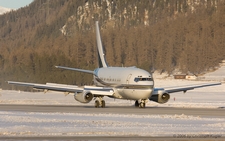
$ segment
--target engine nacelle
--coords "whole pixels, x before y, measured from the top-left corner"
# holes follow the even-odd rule
[[[80,93],[76,92],[74,95],[74,99],[82,103],[89,103],[93,98],[93,94],[91,92],[87,91],[84,91]]]
[[[168,102],[168,101],[170,98],[170,96],[166,91],[162,90],[157,90],[159,91],[154,91],[152,95],[149,99],[150,100],[154,101],[161,104]]]

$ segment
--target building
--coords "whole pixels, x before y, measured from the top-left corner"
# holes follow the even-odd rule
[[[176,74],[175,76],[174,74],[174,79],[186,79],[186,74]]]

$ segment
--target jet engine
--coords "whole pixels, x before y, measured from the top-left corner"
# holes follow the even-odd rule
[[[87,91],[82,91],[84,92],[79,92],[81,93],[77,92],[74,94],[74,99],[82,103],[89,103],[93,98],[93,94],[91,92]]]
[[[152,95],[149,99],[150,100],[154,101],[161,104],[168,102],[169,98],[170,100],[170,96],[166,91],[162,90],[157,90],[155,91],[154,91]]]

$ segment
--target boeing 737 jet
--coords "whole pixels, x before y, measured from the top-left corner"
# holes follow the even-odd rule
[[[139,68],[133,67],[109,67],[107,64],[104,53],[101,39],[100,34],[98,22],[96,22],[96,32],[98,53],[99,65],[94,71],[60,66],[56,66],[56,68],[82,72],[86,73],[93,74],[95,86],[86,86],[80,87],[72,85],[49,83],[43,84],[31,83],[8,81],[9,84],[28,86],[32,87],[35,89],[41,89],[45,91],[58,91],[63,92],[67,94],[73,93],[76,100],[82,103],[88,103],[94,99],[95,99],[95,106],[96,108],[100,107],[104,108],[106,105],[103,99],[105,96],[116,99],[133,100],[135,101],[135,106],[137,107],[144,108],[146,104],[149,100],[154,101],[160,103],[164,103],[168,102],[171,93],[183,91],[184,92],[197,88],[211,86],[215,85],[219,85],[222,83],[204,84],[191,86],[187,86],[167,88],[154,88],[154,81],[152,76],[149,72]]]

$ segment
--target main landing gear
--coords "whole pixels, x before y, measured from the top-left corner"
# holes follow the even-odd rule
[[[139,103],[137,99],[135,102],[135,107],[144,108],[145,108],[146,105],[145,100],[141,100]]]
[[[98,97],[96,101],[95,99],[95,108],[100,108],[98,107],[105,108],[105,101],[101,98],[103,97]]]

